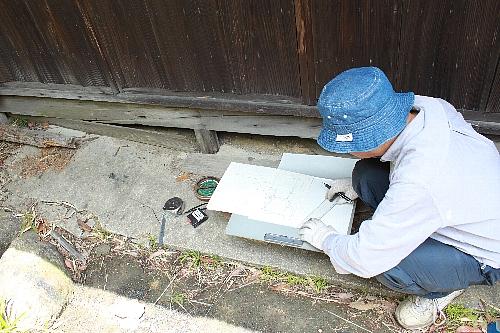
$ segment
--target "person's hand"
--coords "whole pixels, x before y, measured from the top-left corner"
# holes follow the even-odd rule
[[[319,219],[311,218],[305,222],[299,230],[299,235],[302,240],[307,242],[318,249],[322,250],[322,246],[324,241],[329,235],[337,233],[334,228],[325,224]]]
[[[343,178],[339,179],[336,179],[332,181],[328,184],[330,187],[325,196],[326,199],[331,200],[333,199],[336,193],[343,192],[346,196],[352,200],[354,200],[358,198],[357,194],[354,190],[352,186],[352,179],[350,178]]]

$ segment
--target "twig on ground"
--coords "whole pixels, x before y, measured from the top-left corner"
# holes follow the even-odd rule
[[[338,315],[330,311],[326,310],[325,311],[334,316],[350,324],[367,332],[373,333],[372,331],[365,328],[353,322]]]
[[[189,302],[190,302],[206,306],[213,306],[213,304],[203,302],[195,300],[191,300],[193,299],[189,300]]]
[[[55,205],[68,207],[74,210],[78,213],[80,213],[84,211],[85,210],[80,210],[70,203],[65,201],[49,201],[41,200],[41,204],[42,203],[49,205]]]
[[[256,283],[258,281],[256,280],[249,282],[242,285],[240,285],[234,288],[229,290],[230,289],[226,290],[229,292],[237,290],[241,288],[243,288],[252,284]]]
[[[345,304],[345,303],[336,299],[332,298],[328,298],[315,296],[309,293],[299,290],[298,291],[286,288],[284,288],[280,291],[291,293],[302,296],[310,298],[314,300],[323,301],[330,303],[332,302],[334,303]]]
[[[169,282],[169,284],[167,286],[160,295],[155,301],[153,304],[156,305],[158,302],[163,296],[168,289],[172,284],[176,278],[178,273],[178,271],[172,278]]]
[[[400,331],[395,330],[393,325],[393,327],[392,327],[384,322],[381,322],[385,327],[391,331],[396,333],[400,333]]]

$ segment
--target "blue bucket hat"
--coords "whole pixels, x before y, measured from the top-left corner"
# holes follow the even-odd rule
[[[341,73],[325,85],[320,95],[317,106],[323,119],[323,125],[317,141],[320,146],[331,152],[343,153],[356,152],[364,152],[372,150],[398,135],[405,128],[407,116],[414,105],[414,96],[413,92],[403,93],[396,93],[383,71],[375,67],[363,67],[350,69]]]

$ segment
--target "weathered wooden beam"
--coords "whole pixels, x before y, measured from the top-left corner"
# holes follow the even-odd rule
[[[138,124],[152,126],[173,127],[265,135],[280,136],[293,136],[305,138],[316,138],[321,127],[321,119],[314,117],[298,117],[265,113],[237,112],[221,110],[209,110],[200,108],[178,107],[167,107],[156,105],[116,102],[112,103],[99,101],[71,100],[60,98],[44,98],[9,96],[0,96],[0,112],[67,119],[84,120],[110,124]],[[479,133],[499,135],[500,113],[483,113],[474,111],[460,110],[466,120],[472,124]]]
[[[293,136],[305,138],[316,138],[321,126],[321,120],[317,118],[306,118],[290,116],[280,116],[265,114],[255,114],[243,112],[234,112],[214,110],[201,110],[186,108],[167,108],[162,106],[88,101],[79,101],[60,99],[4,96],[0,100],[0,112],[5,112],[22,115],[47,117],[65,119],[82,120],[110,124],[138,124],[142,125],[196,129],[278,136]]]
[[[30,115],[29,119],[35,122],[40,122],[45,121],[50,124],[73,129],[89,133],[108,136],[110,137],[148,144],[162,147],[171,148],[186,152],[197,152],[197,144],[194,135],[179,134],[168,131],[160,131],[134,128],[77,120],[52,118],[38,117],[31,117]]]
[[[172,108],[184,108],[258,113],[266,113],[272,115],[287,115],[313,117],[320,117],[315,107],[302,105],[299,99],[285,96],[263,95],[240,95],[228,93],[205,93],[177,92],[155,89],[127,88],[116,94],[110,87],[85,87],[73,85],[51,84],[45,84],[33,82],[8,82],[0,84],[0,96],[23,96],[27,97],[60,98],[76,100],[144,104],[142,105],[157,105]]]
[[[42,148],[53,147],[77,148],[78,139],[74,137],[70,137],[42,130],[32,129],[7,125],[0,125],[0,140],[5,141],[26,144]]]
[[[195,129],[194,132],[199,146],[202,153],[209,154],[214,154],[218,152],[220,147],[218,136],[216,131],[214,131],[203,129]]]

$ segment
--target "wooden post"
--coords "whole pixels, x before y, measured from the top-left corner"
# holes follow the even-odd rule
[[[0,124],[7,124],[8,122],[8,117],[4,114],[6,113],[0,113]]]
[[[217,132],[215,131],[204,129],[194,129],[196,139],[202,153],[210,154],[214,154],[218,152],[220,146],[217,134]]]

